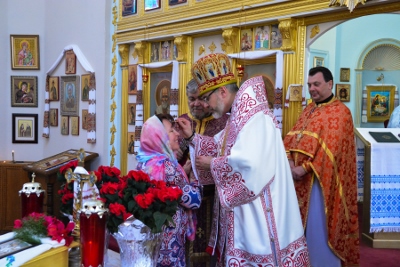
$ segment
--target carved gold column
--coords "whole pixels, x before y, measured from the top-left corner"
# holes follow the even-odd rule
[[[240,29],[235,27],[231,27],[227,28],[223,28],[222,36],[225,42],[221,44],[222,50],[227,54],[237,53],[240,52]],[[232,60],[232,69],[235,76],[240,78],[237,74],[237,67],[238,61],[235,57]],[[240,85],[240,79],[238,79],[237,84]]]
[[[222,36],[225,42],[221,44],[223,51],[227,54],[235,53],[239,52],[239,28],[231,27],[229,28],[224,28],[222,34]]]
[[[120,107],[121,121],[120,144],[120,169],[122,173],[127,173],[127,152],[128,154],[127,145],[127,135],[128,127],[127,123],[128,121],[127,117],[128,97],[128,74],[129,56],[130,44],[122,44],[118,46],[118,51],[121,58],[121,65],[120,63],[121,71],[121,103]]]
[[[289,18],[287,18],[279,20],[279,25],[278,27],[282,35],[282,45],[281,50],[285,52],[289,51],[293,51],[293,53],[296,49],[296,36],[297,38],[296,31],[296,27],[297,21],[293,19]]]
[[[134,48],[134,52],[138,57],[138,64],[144,64],[146,61],[148,64],[148,57],[149,55],[147,54],[148,50],[147,48],[148,42],[144,41],[140,41],[142,42],[136,42]]]
[[[110,122],[111,124],[109,129],[111,134],[110,137],[110,149],[109,153],[110,157],[110,161],[109,165],[114,166],[116,152],[115,149],[114,144],[116,129],[114,122],[115,116],[116,104],[114,99],[116,91],[117,84],[115,75],[116,67],[118,60],[116,54],[117,37],[115,32],[117,27],[118,9],[114,2],[112,9],[112,16],[113,18],[112,23],[114,26],[112,37],[112,56],[111,63],[112,67],[111,72],[111,87],[110,104],[111,102],[110,109],[111,112],[110,117]]]
[[[304,67],[306,28],[303,24],[303,21],[290,18],[280,20],[279,28],[282,34],[282,46],[281,48],[284,52],[284,72],[282,93],[283,113],[282,137],[284,137],[293,126],[297,120],[302,111],[302,102],[290,102],[289,107],[284,109],[284,102],[287,92],[289,84],[304,84]]]
[[[145,41],[140,41],[142,42],[137,42],[135,43],[134,52],[138,57],[138,64],[144,64],[149,62],[150,60],[150,46],[151,44]],[[148,85],[151,81],[143,82],[142,80],[142,92],[143,114],[143,119],[145,120],[150,117],[150,104],[149,106],[150,100],[150,90]],[[149,72],[147,68],[143,67],[142,70],[142,75],[149,75]]]
[[[178,52],[178,56],[176,60],[180,62],[179,67],[179,87],[178,98],[179,96],[178,103],[178,115],[190,112],[187,103],[186,90],[186,86],[188,82],[192,77],[189,66],[191,66],[193,56],[192,49],[192,38],[187,36],[177,36],[174,40],[174,44],[176,45]]]

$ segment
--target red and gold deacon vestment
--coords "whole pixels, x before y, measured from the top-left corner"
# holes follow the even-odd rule
[[[307,172],[301,181],[295,181],[295,186],[304,227],[305,228],[308,215],[311,190],[314,180],[317,179],[322,191],[327,222],[329,246],[341,260],[343,266],[353,266],[359,264],[359,234],[357,200],[356,154],[353,122],[350,110],[339,100],[334,98],[328,102],[317,105],[313,102],[306,107],[293,128],[285,137],[284,142],[288,158],[293,160],[296,166],[302,165]]]

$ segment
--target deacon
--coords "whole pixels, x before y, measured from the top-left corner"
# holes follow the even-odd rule
[[[359,266],[359,241],[357,193],[356,156],[354,129],[351,112],[341,101],[334,97],[332,92],[333,84],[333,76],[329,69],[322,67],[316,67],[309,70],[308,84],[309,92],[313,102],[306,107],[297,122],[284,139],[287,155],[293,176],[303,222],[305,229],[312,267],[322,267]]]

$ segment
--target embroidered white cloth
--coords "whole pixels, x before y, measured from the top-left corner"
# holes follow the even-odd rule
[[[262,77],[258,76],[244,82],[235,97],[232,107],[232,112],[225,129],[213,137],[203,136],[196,134],[193,141],[196,155],[213,156],[211,163],[211,171],[216,187],[216,199],[214,206],[213,227],[209,244],[215,253],[224,252],[226,261],[224,266],[284,266],[294,262],[299,266],[309,266],[308,253],[292,177],[279,129],[272,111],[269,109]],[[273,260],[277,257],[278,265]]]
[[[163,67],[170,65],[172,65],[171,80],[171,90],[174,89],[179,89],[179,62],[175,60],[171,60],[173,61],[167,61],[157,62],[142,64],[138,64],[137,73],[137,89],[139,90],[143,90],[143,85],[142,78],[143,68],[153,69]],[[176,116],[177,118],[178,114],[178,105],[174,104],[170,104],[170,114],[175,117]]]
[[[73,50],[79,62],[84,69],[86,71],[94,74],[94,70],[89,62],[86,58],[83,53],[77,45],[71,44],[64,47],[60,54],[47,72],[46,71],[47,76],[50,76],[60,63],[64,56],[65,52],[69,50]],[[89,92],[89,114],[95,114],[95,88],[91,88]],[[49,93],[45,90],[45,98],[44,109],[45,113],[49,112],[50,108]],[[90,140],[90,143],[94,143],[96,139],[96,133],[95,129],[91,129],[91,131],[88,131],[87,136],[88,140]],[[49,121],[44,122],[43,133],[43,137],[49,137],[50,133]],[[46,120],[46,116],[44,116],[44,120]]]
[[[357,201],[362,202],[363,202],[364,184],[364,168],[365,154],[364,143],[357,136],[356,141],[356,154],[357,174]]]
[[[275,85],[275,93],[274,108],[273,110],[276,121],[280,130],[282,129],[282,122],[283,118],[282,109],[282,100],[283,78],[283,52],[279,50],[270,50],[266,51],[249,51],[236,53],[227,55],[231,58],[244,59],[248,60],[257,59],[263,58],[275,55],[276,59],[276,64]]]
[[[378,143],[368,132],[391,132],[397,137],[400,132],[400,128],[394,128],[390,129],[386,128],[356,128],[359,132],[371,145],[371,185],[370,232],[400,232],[400,166],[399,162],[400,154],[400,143]]]
[[[59,244],[56,240],[51,240],[51,238],[43,238],[39,240],[41,240],[42,244],[16,253],[5,257],[1,259],[0,260],[0,266],[7,266],[18,267],[39,255],[51,249],[52,248],[54,248],[65,245],[65,240],[63,239]]]
[[[14,232],[10,232],[2,235],[0,235],[0,243],[2,243],[10,240],[14,238],[15,234]]]
[[[276,57],[276,73],[275,88],[282,88],[283,84],[283,52],[279,50],[271,50],[267,51],[249,51],[231,54],[227,55],[232,58],[245,59],[258,59],[267,57],[275,55]]]
[[[171,60],[173,61],[156,62],[144,64],[140,64],[138,65],[137,74],[137,84],[138,90],[142,90],[142,68],[147,68],[151,69],[158,68],[170,65],[172,64],[171,85],[171,89],[175,89],[179,88],[179,62],[175,60]]]
[[[66,51],[71,50],[73,50],[77,58],[77,59],[85,70],[86,71],[92,73],[94,72],[94,70],[80,49],[77,45],[72,44],[66,46],[59,55],[57,59],[46,73],[46,74],[50,75],[56,68],[60,62],[63,58]]]
[[[47,244],[42,244],[22,251],[15,254],[10,255],[0,260],[0,266],[11,266],[16,267],[20,266],[25,263],[37,256],[45,252],[50,249],[51,249],[51,245]]]
[[[81,191],[82,197],[82,202],[84,202],[87,200],[92,199],[96,199],[100,197],[99,192],[99,191],[96,185],[92,186],[91,187],[88,183],[84,183]],[[74,181],[74,209],[78,211],[78,203],[76,202],[79,198],[78,197],[79,189],[79,185],[77,181]],[[77,166],[74,171],[75,174],[84,175],[89,175],[89,172],[84,168],[80,166]],[[69,218],[72,222],[72,217],[70,214]]]

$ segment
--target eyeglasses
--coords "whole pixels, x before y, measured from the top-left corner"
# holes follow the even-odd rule
[[[208,95],[201,98],[201,102],[202,101],[206,103],[208,103],[211,95],[216,91],[218,90],[216,89],[214,90],[209,94]]]

